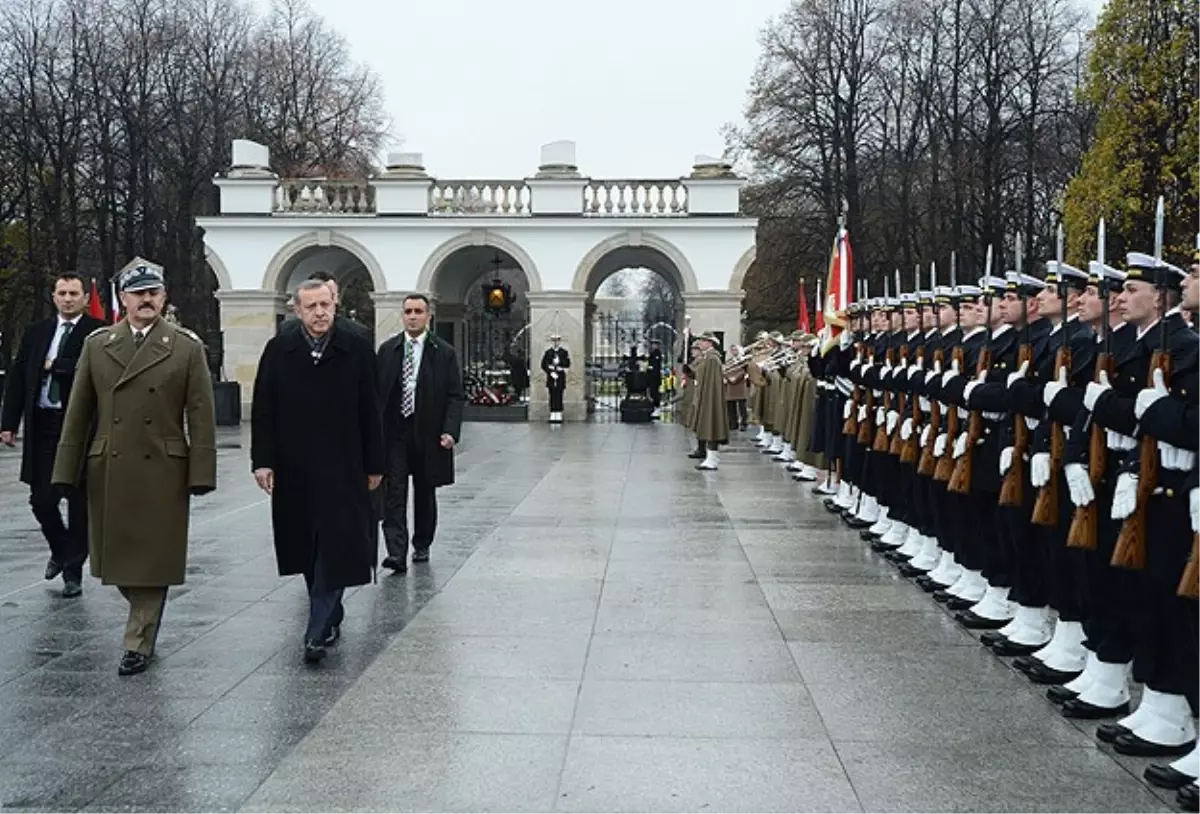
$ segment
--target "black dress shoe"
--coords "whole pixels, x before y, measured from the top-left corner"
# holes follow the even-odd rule
[[[381,563],[382,567],[388,568],[397,573],[403,573],[407,571],[407,565],[403,558],[388,556]]]
[[[980,616],[968,609],[955,614],[955,619],[961,624],[969,629],[992,630],[998,629],[1006,625],[1011,620],[1005,619],[992,619]]]
[[[335,646],[340,641],[340,625],[332,625],[329,632],[322,641],[322,645],[327,648]]]
[[[1087,720],[1093,720],[1116,717],[1127,714],[1129,710],[1129,703],[1125,702],[1113,708],[1100,707],[1076,698],[1064,701],[1062,712],[1063,716],[1069,718]]]
[[[1007,641],[1007,636],[1004,635],[995,630],[989,630],[980,635],[980,639],[981,643],[989,647],[993,646],[1002,641]]]
[[[1197,778],[1176,770],[1170,766],[1161,764],[1152,764],[1145,769],[1144,774],[1145,779],[1155,786],[1166,789],[1180,789],[1189,784],[1195,782]]]
[[[65,581],[62,591],[62,596],[65,598],[71,598],[80,596],[82,593],[82,588],[80,582],[72,580],[70,581]]]
[[[910,578],[914,578],[928,575],[930,569],[924,569],[914,566],[909,562],[900,565],[898,570],[901,575]]]
[[[702,451],[694,451],[687,456],[689,459],[700,460],[706,457],[706,453]]]
[[[878,553],[884,553],[895,550],[899,546],[883,542],[882,538],[876,538],[870,541],[870,548]]]
[[[58,576],[62,572],[63,568],[61,564],[57,563],[52,557],[47,563],[44,574],[44,580],[51,580]]]
[[[1126,727],[1116,723],[1106,723],[1101,725],[1097,728],[1096,735],[1097,739],[1106,743],[1113,743],[1118,736],[1132,734],[1132,731]]]
[[[958,611],[966,610],[972,607],[976,602],[965,598],[954,596],[949,596],[945,603],[948,609]]]
[[[946,590],[934,590],[932,596],[935,601],[943,604],[948,603],[951,599],[955,599],[957,598]]]
[[[1033,645],[1027,644],[1023,644],[1006,640],[995,644],[990,648],[994,654],[1002,657],[1023,656],[1031,654],[1045,646],[1045,643]]]
[[[147,669],[150,659],[150,657],[134,651],[126,651],[121,659],[118,670],[119,676],[129,676],[141,673]]]
[[[1179,757],[1187,754],[1197,745],[1195,740],[1176,746],[1158,744],[1143,739],[1131,732],[1127,735],[1118,735],[1112,742],[1114,750],[1123,755],[1142,757]]]
[[[1072,681],[1080,675],[1083,671],[1060,671],[1040,663],[1033,666],[1025,673],[1034,684],[1053,685],[1062,685]]]
[[[305,643],[303,659],[306,664],[318,664],[326,657],[327,653],[325,645],[321,642],[310,641]]]
[[[1185,811],[1195,812],[1200,811],[1200,791],[1195,783],[1190,785],[1186,785],[1179,790],[1177,794],[1176,802],[1179,807]]]
[[[854,515],[846,517],[846,522],[849,527],[853,529],[860,530],[868,528],[874,524],[874,521],[866,521]]]
[[[412,563],[423,563],[429,561],[430,557],[428,549],[423,549],[421,550],[415,550],[412,556]]]
[[[1048,687],[1046,694],[1047,699],[1056,704],[1064,704],[1077,698],[1078,694],[1077,692],[1067,689],[1062,685]]]
[[[883,536],[869,530],[860,531],[860,537],[863,541],[873,543],[879,540],[881,536]]]

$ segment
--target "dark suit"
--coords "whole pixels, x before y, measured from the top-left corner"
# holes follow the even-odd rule
[[[440,446],[441,435],[450,435],[457,443],[460,438],[464,400],[461,373],[455,348],[428,332],[424,336],[417,377],[414,410],[411,416],[403,417],[404,382],[403,377],[407,335],[402,333],[390,338],[381,345],[377,357],[380,408],[382,412],[387,463],[384,482],[382,524],[388,556],[404,562],[410,540],[407,522],[408,484],[410,476],[413,482],[414,525],[411,540],[414,551],[423,553],[432,544],[437,524],[436,488],[454,483],[454,451]]]
[[[563,398],[566,382],[566,372],[570,367],[571,363],[568,351],[562,346],[547,348],[543,355],[540,367],[546,375],[546,382],[549,393],[550,411],[556,413],[563,411]],[[556,372],[557,376],[551,376]]]
[[[349,334],[365,340],[370,340],[370,333],[367,327],[355,321],[339,315],[335,315],[334,322],[334,329],[344,334]],[[291,315],[282,320],[276,327],[276,334],[281,335],[298,334],[302,322],[297,316]]]
[[[59,507],[61,494],[51,487],[51,474],[77,364],[85,337],[105,324],[85,314],[80,316],[68,335],[60,341],[56,356],[49,371],[44,370],[44,363],[60,325],[58,315],[29,326],[24,333],[18,353],[7,376],[3,407],[0,417],[0,430],[16,432],[24,422],[20,479],[31,486],[30,504],[50,547],[52,560],[61,566],[67,579],[78,582],[87,553],[87,519],[86,492],[82,489],[70,490],[68,497],[68,524],[64,526]],[[39,404],[47,375],[57,383],[60,407],[56,409],[43,409]]]

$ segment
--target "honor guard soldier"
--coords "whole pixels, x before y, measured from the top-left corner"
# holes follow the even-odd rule
[[[127,317],[115,325],[94,331],[84,343],[56,457],[52,481],[65,487],[80,484],[86,467],[92,574],[104,584],[117,586],[130,605],[119,674],[128,675],[144,672],[153,656],[168,586],[184,584],[186,567],[190,497],[214,491],[216,483],[215,423],[212,385],[202,342],[193,333],[161,319],[166,298],[163,268],[138,257],[121,271],[117,284]]]
[[[695,467],[700,470],[717,470],[719,465],[719,445],[728,443],[729,433],[724,395],[723,366],[717,349],[717,339],[712,333],[703,333],[696,338],[698,352],[693,365],[695,376],[695,391],[693,398],[691,427],[705,450],[705,458]]]
[[[549,422],[554,423],[562,423],[564,407],[563,400],[566,384],[567,373],[571,365],[570,355],[566,348],[561,347],[562,336],[556,333],[549,337],[551,346],[545,350],[541,362],[541,368],[546,377],[546,384],[549,396]]]

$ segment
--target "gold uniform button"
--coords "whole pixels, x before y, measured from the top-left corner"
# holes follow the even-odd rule
[[[1174,490],[1170,488],[1168,488],[1165,492],[1165,496],[1168,498],[1173,498],[1174,496]]]

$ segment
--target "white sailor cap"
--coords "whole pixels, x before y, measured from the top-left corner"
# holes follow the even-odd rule
[[[977,286],[969,285],[960,285],[954,291],[955,300],[959,303],[971,303],[978,302],[983,295],[983,289]],[[992,278],[997,280],[1000,278]]]
[[[918,297],[915,292],[901,293],[898,298],[899,304],[903,307],[916,306],[918,302]]]
[[[1126,278],[1125,272],[1092,259],[1089,263],[1089,284],[1104,287],[1111,291],[1120,291]]]
[[[933,294],[933,299],[937,304],[948,305],[952,304],[955,291],[951,286],[941,285],[935,287]]]
[[[1126,261],[1127,270],[1126,279],[1132,281],[1141,281],[1180,290],[1186,274],[1182,269],[1146,254],[1137,252],[1129,252]]]
[[[1018,292],[1026,296],[1034,296],[1045,288],[1045,284],[1042,280],[1027,274],[1009,270],[1005,276],[1006,284],[1005,289],[1010,292]]]
[[[1007,286],[1007,281],[1005,277],[992,275],[983,277],[979,279],[978,284],[983,293],[991,295],[1002,294]]]
[[[1069,285],[1081,290],[1088,286],[1088,275],[1080,269],[1055,260],[1046,262],[1047,273],[1044,281],[1046,285]]]

